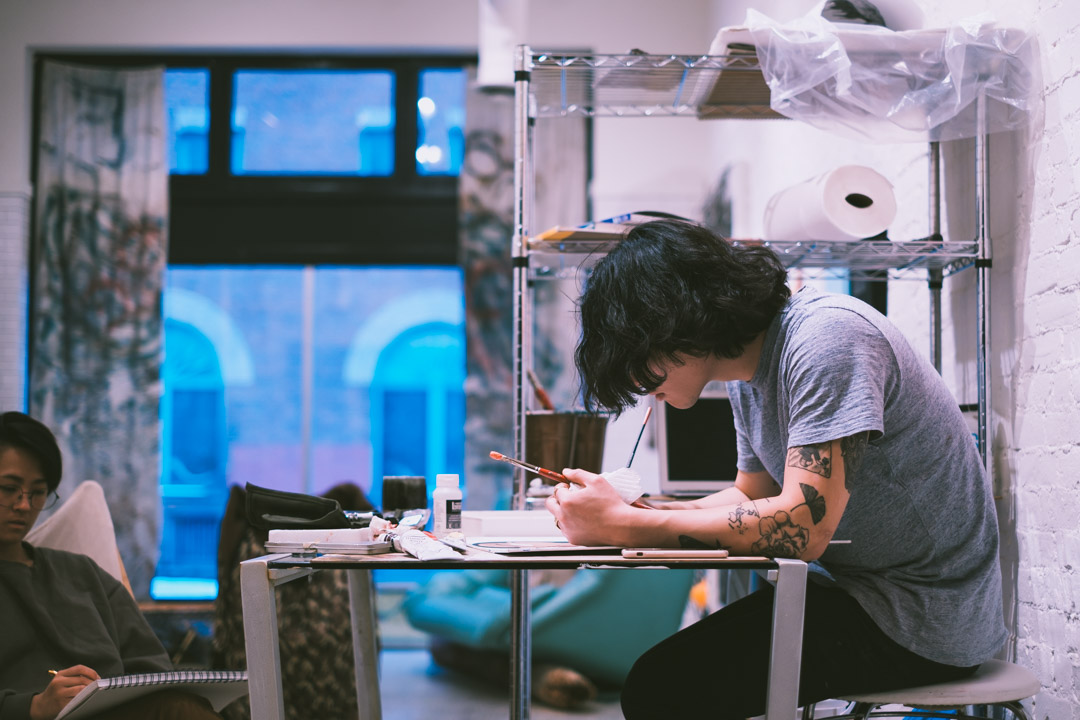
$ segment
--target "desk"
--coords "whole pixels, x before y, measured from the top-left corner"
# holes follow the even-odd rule
[[[747,557],[696,559],[628,559],[611,554],[512,557],[474,551],[456,561],[422,562],[401,553],[364,556],[324,556],[315,558],[280,554],[265,556],[241,562],[241,585],[252,720],[282,720],[284,715],[274,587],[325,569],[347,569],[360,720],[382,720],[377,671],[376,615],[370,569],[443,569],[498,568],[511,570],[512,613],[511,720],[529,720],[531,643],[528,569],[572,569],[582,567],[661,567],[676,568],[765,569],[776,587],[774,605],[766,716],[766,720],[795,720],[801,655],[807,567],[804,561]]]

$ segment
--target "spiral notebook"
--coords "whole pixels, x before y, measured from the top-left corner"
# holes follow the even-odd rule
[[[207,698],[216,711],[248,693],[247,671],[173,671],[169,672],[138,674],[99,679],[84,687],[57,716],[57,720],[87,718],[106,710],[148,694],[168,689],[184,690]]]

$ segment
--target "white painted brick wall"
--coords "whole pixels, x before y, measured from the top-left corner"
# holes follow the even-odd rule
[[[1011,630],[1016,634],[1016,660],[1038,674],[1044,689],[1029,706],[1036,720],[1080,720],[1080,495],[1080,433],[1078,429],[1080,390],[1080,239],[1076,236],[1080,211],[1080,27],[1080,4],[1067,0],[960,0],[926,4],[928,22],[939,25],[984,11],[1004,24],[1028,28],[1038,36],[1042,53],[1045,111],[1044,127],[1027,149],[1033,165],[1031,187],[1019,187],[1031,204],[1029,219],[1016,228],[1002,228],[1011,239],[1009,266],[996,265],[994,273],[994,363],[1001,373],[1008,406],[995,401],[994,409],[1005,441],[998,453],[998,464],[1010,468],[1009,493],[1002,501],[1002,534],[1014,533],[1018,556],[1016,588],[1005,588],[1016,600]],[[999,315],[1011,321],[999,325]]]
[[[27,243],[29,223],[29,196],[25,193],[9,193],[0,193],[0,411],[24,409],[27,296]]]

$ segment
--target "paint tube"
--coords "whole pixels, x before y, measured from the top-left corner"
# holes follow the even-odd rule
[[[459,560],[465,557],[458,552],[418,530],[411,529],[399,534],[394,532],[387,533],[387,539],[391,539],[394,547],[397,551],[406,553],[422,561],[449,560]]]

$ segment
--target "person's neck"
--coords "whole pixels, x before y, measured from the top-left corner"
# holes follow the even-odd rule
[[[28,565],[32,564],[31,560],[24,547],[21,541],[15,543],[0,545],[0,561],[17,562]]]
[[[739,357],[729,359],[714,356],[716,367],[713,373],[713,379],[721,381],[741,381],[748,382],[754,377],[760,360],[765,334],[763,332],[747,343]]]

